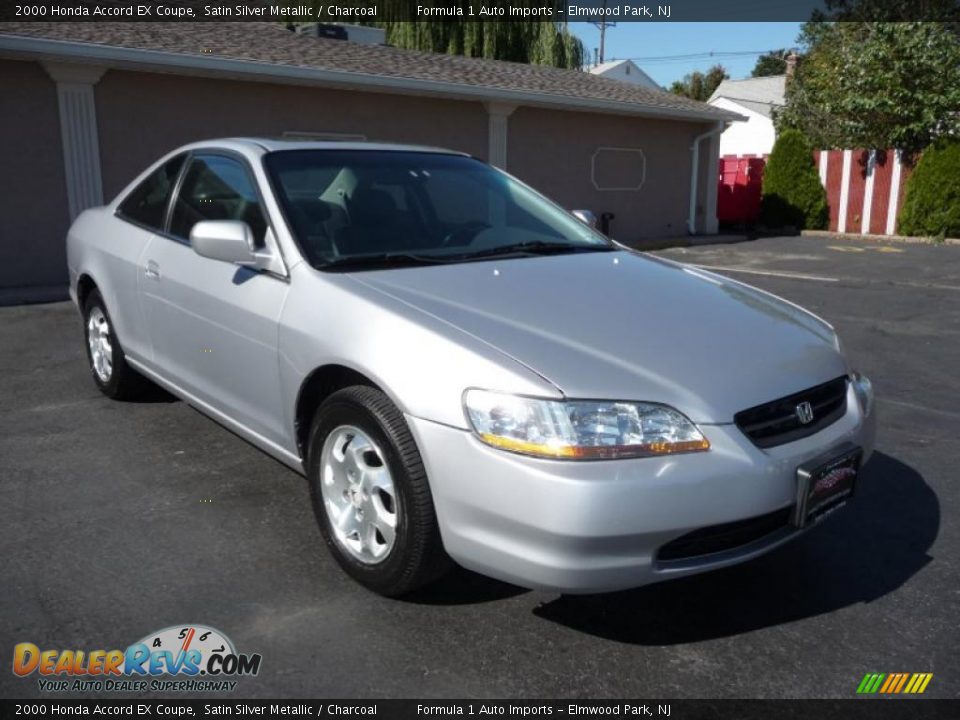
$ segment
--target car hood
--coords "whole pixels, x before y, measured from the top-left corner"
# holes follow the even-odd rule
[[[833,329],[810,313],[767,293],[712,273],[630,252],[617,251],[477,262],[355,273],[351,277],[383,294],[385,302],[396,307],[396,300],[429,314],[492,345],[553,383],[566,397],[660,402],[676,407],[698,423],[728,423],[738,411],[824,382],[847,373],[846,362],[836,347]],[[464,377],[464,387],[472,386],[470,377]]]

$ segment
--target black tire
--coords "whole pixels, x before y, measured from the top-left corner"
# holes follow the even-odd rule
[[[314,511],[327,547],[347,574],[369,589],[384,596],[394,597],[409,593],[439,578],[450,567],[450,561],[443,549],[428,481],[420,454],[402,414],[383,392],[368,386],[352,386],[333,393],[319,408],[312,424],[308,443],[306,468]],[[354,426],[370,437],[380,449],[391,475],[398,508],[396,538],[387,555],[375,564],[362,563],[345,550],[336,539],[324,503],[321,486],[321,456],[325,441],[332,431],[343,425]]]
[[[123,350],[116,335],[114,326],[99,290],[94,289],[90,292],[85,301],[83,309],[83,329],[88,366],[95,384],[107,396],[116,400],[129,400],[141,396],[151,383],[127,364]],[[89,342],[90,330],[90,317],[98,309],[106,320],[109,330],[108,335],[110,343],[111,371],[108,379],[101,378],[96,369]]]

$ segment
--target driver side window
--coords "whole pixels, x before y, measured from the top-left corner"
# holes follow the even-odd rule
[[[204,220],[238,220],[246,222],[251,227],[257,247],[263,247],[267,224],[255,187],[243,163],[235,159],[219,155],[196,155],[191,160],[175,202],[169,231],[176,237],[188,239],[195,223]]]

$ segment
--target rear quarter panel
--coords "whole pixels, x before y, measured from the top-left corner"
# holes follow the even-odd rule
[[[108,207],[99,207],[86,210],[76,219],[68,231],[67,242],[67,255],[71,295],[77,302],[77,287],[80,277],[87,276],[93,281],[104,300],[116,333],[123,345],[124,353],[141,360],[150,355],[148,335],[143,321],[137,286],[139,280],[138,263],[153,236],[150,232],[116,218]]]

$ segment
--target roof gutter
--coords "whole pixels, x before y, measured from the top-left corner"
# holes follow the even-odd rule
[[[33,59],[59,61],[68,60],[120,69],[226,77],[249,80],[266,79],[292,84],[331,86],[362,90],[449,97],[468,100],[497,101],[573,110],[592,110],[606,113],[696,121],[724,119],[729,121],[748,120],[745,116],[721,109],[708,112],[635,103],[505,89],[494,87],[303,66],[298,66],[210,56],[12,35],[0,35],[0,55],[21,57],[25,55]]]
[[[696,199],[699,169],[699,148],[701,141],[712,136],[723,132],[726,124],[722,121],[718,121],[715,127],[695,137],[691,145],[692,161],[692,168],[691,173],[689,207],[687,225],[688,232],[691,236],[696,234]]]

